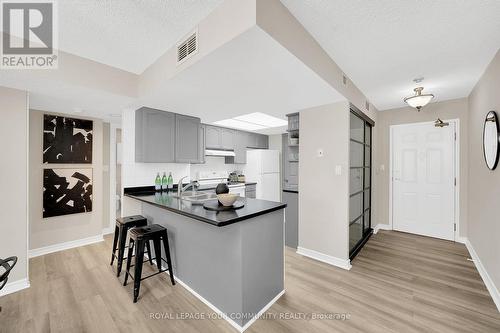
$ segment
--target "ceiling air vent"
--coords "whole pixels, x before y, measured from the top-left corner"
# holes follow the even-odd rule
[[[182,62],[197,52],[198,48],[197,32],[192,33],[187,39],[179,44],[177,48],[177,63],[181,63]]]
[[[368,110],[370,110],[370,103],[367,101],[365,101],[365,106],[366,110],[370,111]]]

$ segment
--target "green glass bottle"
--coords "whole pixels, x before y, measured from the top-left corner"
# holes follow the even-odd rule
[[[155,190],[157,191],[161,191],[161,180],[160,173],[158,172],[156,177],[155,180]]]
[[[167,191],[168,184],[168,180],[166,174],[166,172],[164,172],[161,180],[161,190],[163,191]]]
[[[173,179],[172,174],[170,171],[168,178],[168,191],[172,191],[173,189]]]

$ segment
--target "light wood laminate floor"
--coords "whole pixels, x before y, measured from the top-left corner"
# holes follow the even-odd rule
[[[381,231],[372,237],[353,262],[353,267],[349,272],[298,255],[288,248],[286,252],[286,294],[266,312],[266,317],[254,323],[246,332],[496,332],[500,332],[500,316],[473,263],[467,260],[469,255],[464,245],[446,241],[389,231]],[[30,260],[30,274],[31,288],[0,298],[0,332],[183,332],[237,332],[223,319],[195,320],[150,319],[151,314],[214,314],[209,308],[178,284],[172,288],[165,274],[143,281],[138,304],[132,304],[132,283],[124,288],[114,274],[114,268],[109,266],[111,238],[107,236],[105,242],[38,257]],[[313,319],[312,316],[333,314],[347,314],[347,319]]]

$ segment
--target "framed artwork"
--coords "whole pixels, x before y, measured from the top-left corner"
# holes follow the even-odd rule
[[[66,169],[61,168],[57,169],[44,169],[43,174],[43,218],[72,214],[83,213],[92,211],[92,168],[82,169]]]
[[[93,124],[93,121],[45,114],[43,126],[43,163],[61,163],[88,164],[92,163]]]

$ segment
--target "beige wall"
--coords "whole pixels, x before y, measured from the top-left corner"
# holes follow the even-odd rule
[[[484,161],[482,143],[482,135],[484,119],[488,111],[495,110],[500,116],[500,51],[499,51],[469,96],[469,179],[468,222],[468,238],[495,285],[500,288],[500,205],[500,167],[493,171],[487,168]]]
[[[0,87],[0,113],[2,117],[0,124],[0,129],[2,145],[2,163],[0,163],[0,183],[2,187],[0,194],[0,258],[18,256],[18,263],[9,276],[9,283],[14,282],[28,278],[27,255],[27,229],[28,225],[27,212],[27,191],[28,131],[27,92]]]
[[[110,123],[103,123],[103,142],[102,147],[103,157],[102,155],[103,163],[103,194],[102,225],[103,229],[109,228],[111,224],[110,217],[110,195],[111,197],[110,188]],[[114,230],[109,231],[115,231]]]
[[[101,120],[93,119],[93,165],[78,164],[74,165],[62,164],[43,164],[42,154],[43,140],[43,114],[49,112],[30,110],[29,116],[30,148],[29,156],[30,188],[29,195],[30,207],[29,211],[30,225],[29,246],[30,250],[70,241],[102,235],[103,223],[103,125]],[[89,168],[93,168],[93,203],[92,212],[53,217],[44,219],[42,215],[43,193],[43,168]]]
[[[373,194],[373,203],[376,209],[376,213],[373,217],[372,223],[372,227],[378,224],[389,224],[389,194],[390,158],[390,126],[394,125],[412,123],[435,121],[439,116],[442,120],[451,119],[459,119],[459,123],[460,133],[459,137],[460,151],[460,175],[459,179],[460,191],[460,205],[459,228],[461,237],[467,235],[467,187],[468,183],[467,179],[468,153],[468,110],[467,100],[467,98],[434,103],[427,106],[419,112],[412,108],[408,107],[401,108],[378,112],[376,127],[375,144],[378,150],[374,154],[374,169],[376,185]],[[386,169],[381,171],[381,165]]]
[[[299,247],[319,252],[326,255],[345,260],[349,259],[348,238],[349,172],[349,103],[346,101],[300,111],[299,182]],[[335,175],[335,165],[340,165],[342,169],[341,176]],[[318,157],[317,153],[320,148],[324,151],[324,157]]]

